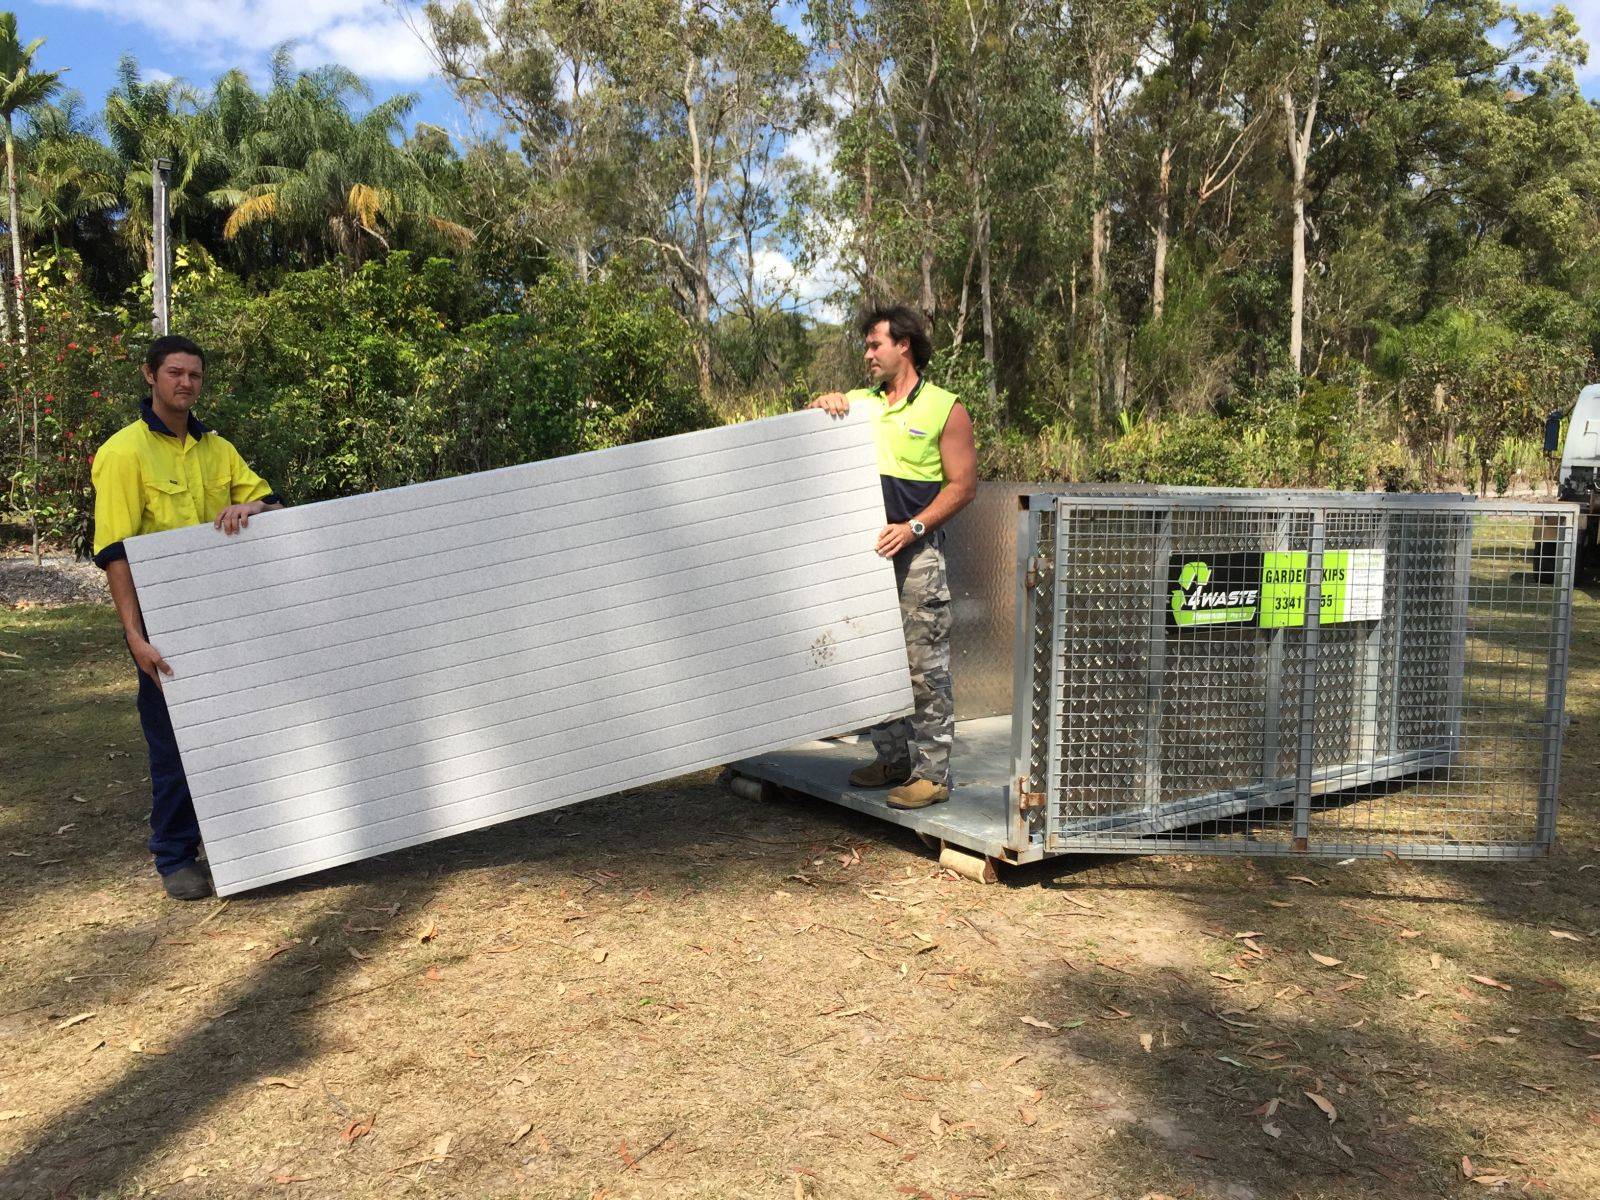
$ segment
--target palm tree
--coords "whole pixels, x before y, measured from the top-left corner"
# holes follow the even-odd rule
[[[21,357],[27,357],[28,325],[15,154],[14,115],[49,101],[61,88],[60,72],[38,72],[33,70],[33,57],[45,39],[36,39],[25,46],[19,43],[15,13],[0,11],[0,114],[4,117],[6,166],[15,299],[17,344]],[[36,495],[38,487],[38,423],[37,400],[31,400],[32,445]],[[33,550],[36,562],[41,559],[36,506],[29,505]],[[19,443],[22,439],[22,412],[19,404]]]
[[[60,103],[42,105],[29,113],[29,128],[23,140],[23,155],[26,166],[22,206],[23,221],[39,238],[47,237],[59,255],[64,241],[75,248],[88,237],[110,233],[110,216],[120,205],[118,164],[112,152],[94,136],[93,127],[81,117],[81,96],[73,91]]]
[[[144,81],[135,58],[124,56],[117,65],[118,83],[107,96],[104,113],[106,135],[119,164],[121,197],[124,207],[120,230],[149,269],[154,254],[151,205],[152,163],[156,158],[168,158],[174,164],[168,187],[169,214],[180,226],[192,216],[205,216],[205,204],[196,176],[212,151],[205,141],[205,122],[198,93],[181,80]]]
[[[398,237],[437,238],[460,247],[472,238],[468,229],[444,217],[438,192],[417,157],[394,141],[415,98],[400,95],[378,104],[358,120],[350,114],[351,97],[368,98],[367,90],[355,74],[335,66],[293,75],[286,49],[274,56],[272,86],[254,115],[257,125],[248,135],[225,142],[233,150],[229,184],[211,191],[209,199],[229,212],[222,236],[232,242],[261,227],[270,226],[278,241],[297,246],[305,261],[315,261],[330,253],[354,264],[392,247]],[[233,97],[228,107],[236,113],[244,108],[242,98]]]
[[[14,115],[51,100],[61,88],[61,72],[40,72],[33,70],[33,57],[45,39],[35,39],[24,47],[19,43],[15,13],[0,11],[0,114],[4,120],[10,236],[17,308],[19,344],[26,353],[27,335],[23,258],[15,152]]]

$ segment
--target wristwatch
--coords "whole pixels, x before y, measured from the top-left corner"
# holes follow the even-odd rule
[[[911,531],[916,538],[921,539],[927,532],[927,527],[919,520],[913,519],[908,523]]]

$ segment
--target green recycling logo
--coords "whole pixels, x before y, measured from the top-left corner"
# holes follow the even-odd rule
[[[1255,619],[1259,597],[1259,588],[1245,587],[1211,589],[1212,571],[1210,564],[1202,560],[1191,560],[1184,563],[1178,576],[1177,585],[1171,591],[1170,604],[1175,624],[1180,627],[1245,622]]]

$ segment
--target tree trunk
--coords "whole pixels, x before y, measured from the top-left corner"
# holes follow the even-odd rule
[[[1300,373],[1302,364],[1306,271],[1306,237],[1305,180],[1320,91],[1320,75],[1313,84],[1302,122],[1297,119],[1296,105],[1291,89],[1286,84],[1282,94],[1292,175],[1291,303],[1289,341],[1289,365],[1296,374]]]
[[[6,116],[5,135],[6,165],[13,277],[12,290],[16,304],[18,344],[23,356],[27,353],[28,333],[25,303],[25,280],[20,226],[19,199],[15,165],[13,120],[9,112]]]
[[[14,128],[11,114],[7,112],[5,124],[6,167],[13,270],[13,287],[16,301],[18,366],[22,378],[26,379],[25,367],[28,348],[28,320],[14,148]],[[40,492],[38,434],[38,399],[30,390],[28,408],[31,427],[31,459],[33,479],[33,495],[29,504],[29,520],[35,565],[43,564],[38,523],[38,503]]]
[[[863,188],[861,204],[862,230],[861,250],[863,265],[865,299],[869,307],[875,307],[881,300],[880,274],[875,236],[875,207],[874,176],[870,153],[863,158]]]
[[[702,399],[708,402],[712,399],[712,349],[709,328],[710,306],[709,292],[705,278],[702,274],[695,280],[695,318],[696,324],[694,349],[696,360],[699,390]]]
[[[935,261],[934,244],[935,207],[928,188],[930,145],[931,106],[940,65],[938,45],[933,41],[930,45],[930,64],[924,87],[918,123],[916,148],[917,180],[914,199],[921,203],[923,228],[919,262],[921,290],[919,304],[924,318],[931,326],[936,312],[936,300],[933,279]]]
[[[1074,365],[1076,340],[1078,331],[1078,264],[1075,260],[1071,265],[1069,274],[1068,333],[1066,348],[1066,374],[1069,384],[1074,380]]]
[[[1162,147],[1158,184],[1158,203],[1155,233],[1155,246],[1152,285],[1152,317],[1157,324],[1162,320],[1164,312],[1166,262],[1168,250],[1170,215],[1170,195],[1172,146],[1168,144]]]
[[[984,358],[988,368],[987,398],[991,414],[997,410],[997,379],[991,279],[991,221],[989,209],[985,202],[981,210],[978,251],[980,295]]]
[[[1105,402],[1106,384],[1106,315],[1105,295],[1107,215],[1101,176],[1104,150],[1103,92],[1106,86],[1101,63],[1097,56],[1091,67],[1091,187],[1093,191],[1093,207],[1091,219],[1090,283],[1092,427],[1098,431]]]
[[[1305,207],[1303,189],[1303,162],[1297,158],[1294,164],[1294,193],[1292,201],[1293,221],[1292,245],[1289,350],[1289,362],[1292,370],[1298,374],[1301,369],[1304,318],[1305,262]]]
[[[710,251],[706,215],[710,186],[710,167],[702,147],[692,88],[694,65],[685,75],[682,92],[690,143],[694,195],[692,261],[692,288],[695,328],[695,351],[701,399],[710,402],[712,398],[712,350],[709,326],[711,303],[709,272]]]
[[[0,256],[0,327],[4,336],[3,347],[8,359],[8,370],[13,372],[9,378],[16,379],[17,365],[14,360],[13,329],[11,314],[9,274],[4,266],[4,259]],[[26,459],[26,412],[21,390],[14,388],[11,393],[16,409],[18,442],[17,447],[17,462],[19,466]],[[8,500],[15,507],[17,497],[17,476],[14,471],[8,483]]]

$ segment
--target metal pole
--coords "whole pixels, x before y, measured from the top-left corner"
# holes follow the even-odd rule
[[[1318,682],[1318,658],[1320,642],[1322,576],[1326,539],[1326,509],[1314,509],[1306,576],[1303,645],[1304,655],[1301,678],[1298,751],[1293,826],[1293,849],[1296,854],[1308,853],[1309,847],[1311,794],[1315,744],[1315,710]]]
[[[169,332],[170,316],[170,252],[168,198],[168,185],[173,161],[158,157],[152,164],[152,235],[153,239],[152,272],[153,302],[153,328],[156,336],[164,336]]]
[[[1546,705],[1542,733],[1543,756],[1539,789],[1535,843],[1541,852],[1548,853],[1555,843],[1566,683],[1570,649],[1572,596],[1577,548],[1575,519],[1571,512],[1561,514],[1556,556],[1556,586],[1554,590],[1554,618],[1546,681]]]
[[[1149,586],[1150,612],[1148,619],[1145,664],[1145,705],[1144,724],[1143,795],[1150,817],[1154,817],[1162,802],[1163,740],[1163,722],[1166,693],[1167,626],[1170,614],[1168,572],[1174,544],[1174,511],[1170,508],[1160,515],[1152,566],[1153,577]]]

